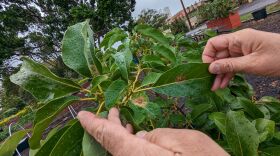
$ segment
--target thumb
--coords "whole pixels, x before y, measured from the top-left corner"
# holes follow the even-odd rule
[[[84,111],[80,111],[78,115],[78,118],[81,124],[86,131],[90,134],[106,149],[112,154],[114,155],[118,155],[118,154],[123,147],[125,143],[129,141],[130,138],[131,140],[132,135],[123,127],[117,124],[111,122],[107,120],[100,118],[89,112]]]
[[[230,58],[220,59],[215,61],[210,64],[209,68],[209,72],[213,74],[220,74],[231,73],[244,72],[248,65],[250,65],[250,61],[251,57],[248,55],[245,56],[232,58]]]

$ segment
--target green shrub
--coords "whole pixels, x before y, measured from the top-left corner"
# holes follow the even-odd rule
[[[259,101],[252,101],[253,91],[242,75],[236,75],[228,88],[214,92],[210,91],[215,75],[211,75],[208,71],[209,64],[202,64],[201,55],[206,41],[197,43],[180,35],[165,35],[158,30],[146,25],[139,25],[135,27],[133,33],[129,34],[118,28],[114,29],[105,36],[99,48],[94,47],[93,33],[87,21],[69,27],[64,36],[62,44],[62,57],[65,64],[70,68],[80,74],[80,79],[67,79],[59,77],[50,72],[46,67],[27,58],[23,58],[23,63],[20,71],[11,77],[12,81],[31,93],[42,105],[36,112],[33,124],[32,136],[28,143],[35,155],[64,155],[71,150],[71,155],[98,155],[98,153],[87,153],[87,150],[83,151],[82,146],[86,146],[90,148],[102,148],[88,139],[86,134],[77,120],[72,120],[63,127],[54,129],[49,135],[47,140],[42,141],[42,136],[45,130],[61,111],[73,103],[81,101],[92,101],[98,105],[92,110],[95,114],[103,116],[113,107],[119,107],[122,121],[131,123],[135,131],[148,130],[163,127],[192,128],[203,132],[210,136],[232,155],[248,155],[253,156],[263,152],[267,154],[275,152],[279,138],[279,127],[280,101],[269,97],[265,97]],[[26,131],[21,131],[13,136],[19,140],[4,143],[0,148],[0,156],[4,148],[15,146]],[[72,93],[79,93],[85,96],[76,96]],[[210,36],[215,34],[208,31],[206,33]],[[84,83],[91,84],[86,89]]]
[[[199,10],[199,14],[201,17],[202,18],[207,20],[211,20],[215,19],[228,17],[229,15],[233,10],[236,6],[236,3],[230,0],[213,0],[212,2],[208,2],[207,4],[202,6]]]

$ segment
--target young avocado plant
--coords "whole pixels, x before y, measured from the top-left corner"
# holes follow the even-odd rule
[[[117,28],[106,34],[100,46],[96,47],[89,21],[85,21],[69,27],[65,33],[62,43],[62,57],[65,64],[80,75],[79,80],[61,78],[52,73],[46,66],[35,62],[26,57],[22,58],[24,62],[19,72],[11,76],[11,81],[29,92],[37,99],[41,106],[36,112],[32,129],[19,131],[4,141],[0,147],[0,155],[9,156],[13,154],[19,142],[28,132],[32,132],[32,136],[29,140],[30,156],[54,156],[69,155],[78,156],[82,155],[87,156],[91,155],[102,156],[109,155],[93,138],[86,133],[76,119],[69,121],[66,125],[57,127],[51,130],[45,138],[43,134],[52,122],[64,109],[73,104],[83,101],[91,101],[95,107],[89,110],[96,114],[105,117],[111,107],[117,107],[120,111],[122,122],[127,122],[132,124],[135,131],[144,130],[150,130],[163,127],[183,128],[200,130],[211,137],[232,155],[277,155],[280,151],[280,134],[279,129],[280,101],[271,97],[265,97],[258,101],[251,100],[253,92],[250,86],[241,75],[237,75],[231,82],[228,88],[214,92],[210,91],[214,76],[208,73],[208,64],[201,63],[201,56],[206,40],[198,43],[186,38],[182,35],[176,35],[164,34],[158,30],[146,25],[137,25],[131,34]],[[213,32],[207,31],[207,36],[213,36]],[[83,87],[85,83],[91,83],[87,88]]]

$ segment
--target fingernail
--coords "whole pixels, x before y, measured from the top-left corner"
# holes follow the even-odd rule
[[[217,63],[215,64],[214,64],[212,73],[213,72],[215,74],[220,74],[221,72],[221,65]]]
[[[140,138],[144,138],[147,133],[147,131],[140,131],[136,133],[136,136]]]

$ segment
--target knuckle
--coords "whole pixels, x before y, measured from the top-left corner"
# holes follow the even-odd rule
[[[97,127],[97,128],[93,130],[94,132],[92,133],[96,135],[94,135],[96,139],[96,140],[102,144],[106,143],[104,142],[104,138],[106,131],[106,126],[103,124],[102,124]]]
[[[145,138],[151,142],[157,142],[160,137],[159,138],[160,134],[162,134],[163,133],[165,129],[163,128],[158,128],[156,129],[155,129],[147,134],[146,136],[145,134]]]
[[[204,138],[207,138],[207,135],[199,131],[192,131],[192,134],[191,135],[194,142],[200,142],[206,139]]]
[[[230,61],[226,62],[223,66],[224,70],[227,72],[234,72],[234,66],[232,62]]]

